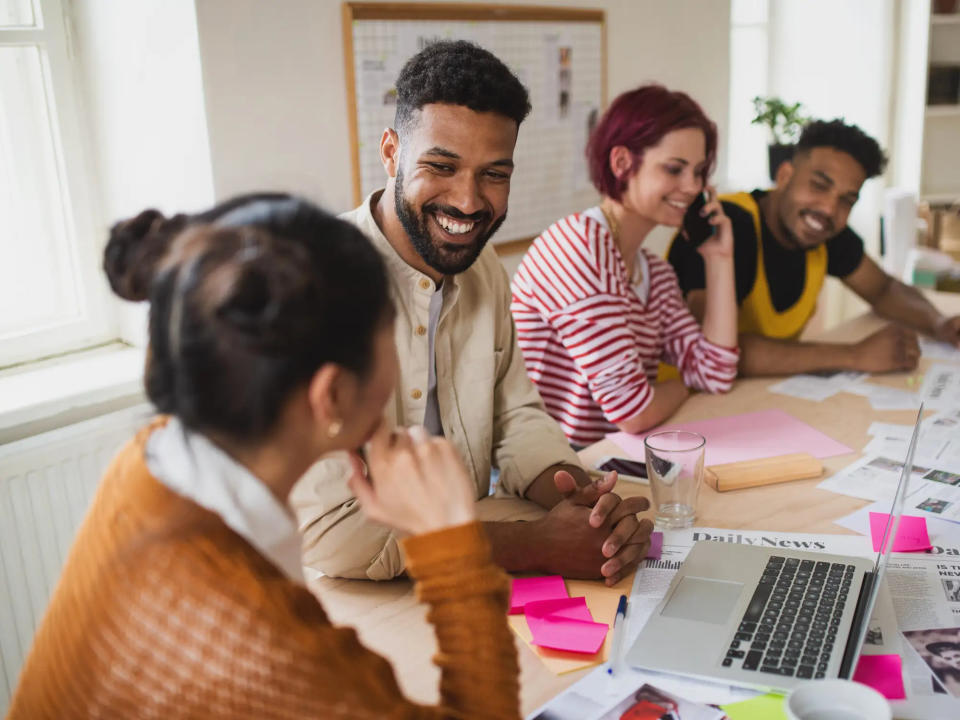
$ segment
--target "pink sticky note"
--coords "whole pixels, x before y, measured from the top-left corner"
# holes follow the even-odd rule
[[[564,598],[569,597],[562,576],[542,576],[541,577],[517,578],[513,580],[512,585],[510,608],[510,614],[516,614],[522,612],[526,602]]]
[[[593,618],[586,604],[585,597],[577,597],[573,598],[560,598],[551,600],[531,601],[524,606],[523,612],[528,619],[531,617],[542,618],[550,616],[578,620],[588,622],[593,622]]]
[[[925,519],[922,517],[902,515],[898,526],[892,550],[898,552],[907,552],[927,550],[932,547],[929,538]],[[874,552],[879,550],[890,514],[884,513],[870,512],[870,526]]]
[[[883,694],[887,699],[894,700],[902,699],[906,697],[903,683],[900,656],[895,654],[888,654],[884,655],[861,655],[852,679],[873,688]]]
[[[854,452],[849,448],[809,425],[780,410],[761,411],[686,423],[666,425],[656,428],[650,432],[657,432],[665,430],[686,430],[698,433],[706,438],[705,466],[771,457],[790,453],[805,452],[819,458],[823,458]],[[649,432],[636,435],[620,432],[607,436],[612,440],[632,458],[643,460],[645,456],[643,440]]]
[[[602,645],[608,629],[606,624],[573,619],[552,615],[541,617],[527,615],[526,620],[532,635],[532,642],[536,645],[551,649],[590,654],[597,653]]]
[[[650,536],[650,546],[645,558],[650,559],[659,560],[662,554],[663,540],[663,532],[653,532]]]

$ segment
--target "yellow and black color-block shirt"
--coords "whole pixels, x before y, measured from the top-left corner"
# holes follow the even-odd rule
[[[842,278],[855,271],[864,256],[863,240],[848,227],[818,247],[808,250],[791,250],[779,245],[763,218],[757,203],[767,192],[756,190],[751,193],[741,192],[719,197],[733,227],[736,292],[739,309],[739,331],[783,339],[794,339],[798,337],[813,314],[824,279],[827,274]],[[680,287],[684,294],[706,287],[703,257],[680,235],[674,238],[668,252],[668,259],[676,271]]]

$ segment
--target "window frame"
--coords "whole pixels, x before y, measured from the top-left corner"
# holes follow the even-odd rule
[[[0,368],[21,364],[100,345],[117,339],[119,326],[116,304],[112,302],[100,267],[105,238],[104,224],[97,203],[95,177],[91,170],[87,128],[81,111],[79,71],[72,45],[67,0],[31,0],[35,23],[29,27],[0,27],[0,46],[36,46],[39,50],[53,148],[57,164],[57,174],[64,205],[61,209],[78,301],[76,312],[40,326],[0,337]]]

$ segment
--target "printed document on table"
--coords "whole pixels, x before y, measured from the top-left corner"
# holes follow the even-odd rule
[[[920,393],[924,402],[927,407],[940,410],[946,410],[960,408],[960,365],[936,364],[928,368],[924,376],[924,381]]]
[[[930,339],[922,336],[919,341],[922,356],[931,359],[948,361],[949,362],[960,363],[960,349],[950,344]]]
[[[878,410],[890,410],[913,409],[919,408],[921,402],[919,393],[868,383],[855,383],[845,388],[846,392],[867,397],[873,409]]]
[[[960,522],[960,474],[950,469],[952,465],[926,465],[922,458],[915,457],[910,483],[904,502],[904,513]],[[886,503],[884,512],[888,512],[903,469],[903,462],[883,456],[867,455],[818,485],[819,488],[854,497]],[[897,457],[905,457],[905,452]]]
[[[861,380],[866,377],[866,373],[848,372],[838,372],[834,373],[814,374],[801,374],[795,375],[768,387],[770,392],[818,402],[825,400],[842,391],[848,386]]]

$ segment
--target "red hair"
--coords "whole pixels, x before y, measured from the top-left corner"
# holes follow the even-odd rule
[[[647,85],[622,94],[615,99],[591,133],[586,150],[586,154],[592,181],[599,192],[615,200],[620,199],[630,179],[639,168],[645,150],[659,143],[665,135],[672,131],[687,128],[698,128],[704,133],[706,144],[706,159],[701,173],[705,184],[712,171],[716,157],[717,137],[716,125],[705,114],[699,104],[683,92],[671,91],[660,85]],[[628,172],[617,178],[610,167],[610,152],[616,146],[626,146],[634,158]]]

